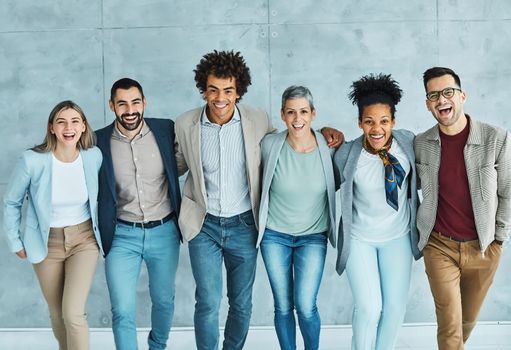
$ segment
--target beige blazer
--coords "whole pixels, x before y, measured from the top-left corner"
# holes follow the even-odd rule
[[[182,195],[181,209],[178,222],[184,239],[190,241],[200,232],[207,212],[207,196],[201,157],[200,117],[204,107],[200,107],[187,112],[178,117],[175,124],[175,153],[179,175],[183,175],[188,170]],[[244,105],[238,104],[237,107],[240,114],[245,150],[248,183],[254,219],[257,224],[260,199],[260,164],[261,160],[259,143],[265,135],[277,131],[272,126],[271,120],[265,111]]]

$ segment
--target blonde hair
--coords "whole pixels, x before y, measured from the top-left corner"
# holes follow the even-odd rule
[[[50,152],[55,150],[57,145],[57,140],[55,135],[51,131],[50,126],[61,112],[68,109],[74,109],[80,116],[85,125],[85,130],[82,134],[77,144],[77,148],[85,150],[94,146],[94,135],[82,109],[77,104],[70,100],[66,100],[57,104],[50,113],[47,126],[47,132],[44,140],[42,143],[31,148],[34,152],[43,153]]]

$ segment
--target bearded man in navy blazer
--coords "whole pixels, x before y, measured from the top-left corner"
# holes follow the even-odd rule
[[[106,276],[112,308],[112,326],[117,349],[128,350],[137,349],[136,324],[136,289],[142,261],[146,263],[149,280],[149,289],[152,303],[151,318],[151,330],[148,338],[149,350],[165,349],[173,317],[174,307],[175,278],[178,262],[181,235],[177,223],[181,202],[174,148],[174,124],[172,120],[144,118],[146,102],[141,85],[135,80],[123,77],[112,85],[109,107],[115,113],[116,121],[97,132],[97,144],[103,154],[103,161],[99,175],[98,218],[105,255]]]

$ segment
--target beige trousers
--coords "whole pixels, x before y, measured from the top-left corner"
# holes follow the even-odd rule
[[[455,241],[436,232],[432,232],[429,240],[424,250],[424,259],[426,270],[435,304],[438,328],[437,333],[438,350],[464,350],[464,344],[475,326],[480,309],[488,290],[492,283],[502,252],[502,246],[493,241],[484,253],[481,252],[478,240],[463,242]]]
[[[49,233],[48,250],[48,256],[40,263],[33,265],[44,296],[48,304],[53,332],[59,344],[59,350],[89,350],[89,334],[85,311],[85,306],[94,275],[99,253],[99,249],[92,228],[91,219],[80,224],[63,228],[51,228]]]

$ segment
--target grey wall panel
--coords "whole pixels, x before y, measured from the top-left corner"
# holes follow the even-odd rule
[[[2,16],[0,23],[0,32],[9,31],[26,31],[39,30],[62,29],[85,28],[96,28],[101,26],[101,0],[75,0],[71,1],[65,0],[41,1],[25,0],[4,0],[0,2],[0,12]]]
[[[30,264],[20,259],[9,251],[3,236],[0,245],[0,306],[2,310],[0,313],[0,327],[26,327],[30,325],[34,327],[49,324],[48,318],[44,312],[45,304],[42,297],[38,297],[40,293],[37,279]],[[0,194],[3,198],[5,191],[6,185],[0,185]],[[3,223],[3,204],[0,213],[0,223]]]
[[[370,0],[354,1],[322,0],[323,1],[306,0],[290,3],[285,1],[277,0],[269,0],[270,6],[270,23],[307,23],[311,24],[326,23],[375,22],[414,21],[427,21],[436,19],[436,7],[434,2],[426,2],[418,0],[408,1],[401,6],[394,1],[390,0],[379,1],[375,2]]]
[[[511,20],[511,2],[504,0],[491,0],[487,1],[471,0],[438,0],[438,18],[441,20],[499,20],[503,19],[507,20]]]
[[[216,49],[241,51],[251,70],[253,83],[243,101],[264,108],[269,106],[268,42],[265,28],[258,25],[239,25],[235,26],[190,27],[147,29],[105,30],[105,73],[104,80],[106,97],[108,101],[111,85],[116,80],[126,76],[140,80],[149,103],[146,116],[161,116],[174,119],[180,114],[192,108],[202,105],[203,101],[199,92],[195,86],[193,71],[203,55]]]
[[[58,102],[67,99],[73,100],[81,106],[93,127],[103,122],[103,105],[101,32],[94,30],[75,31],[49,32],[17,33],[0,33],[0,67],[2,67],[0,75],[0,114],[7,127],[0,128],[0,139],[8,140],[0,150],[0,182],[6,182],[12,168],[10,164],[16,159],[22,150],[42,141],[45,135],[48,117],[51,110]]]
[[[130,0],[126,1],[120,0],[103,0],[104,14],[104,26],[108,28],[141,27],[195,26],[222,24],[229,24],[266,23],[268,15],[267,0],[242,1],[184,0],[165,0],[143,1]]]
[[[431,23],[394,22],[390,23],[289,25],[273,25],[270,29],[271,36],[272,86],[272,109],[276,117],[280,108],[280,97],[286,87],[293,84],[303,84],[309,87],[314,97],[318,115],[315,126],[331,125],[343,130],[347,138],[351,139],[360,135],[357,123],[357,110],[349,101],[347,96],[351,83],[365,74],[382,72],[393,75],[405,92],[402,103],[398,107],[397,122],[398,127],[415,129],[426,114],[426,108],[419,108],[419,113],[417,106],[423,107],[421,73],[435,58],[436,49],[434,43],[426,39],[435,34],[435,26]],[[399,46],[391,44],[399,32]]]
[[[320,313],[322,324],[350,324],[353,310],[353,299],[346,275],[339,276],[335,269],[337,251],[329,245],[327,251],[327,255],[324,272],[320,289],[318,296],[318,309]]]
[[[511,250],[508,246],[504,248],[499,267],[496,274],[494,281],[487,295],[480,313],[480,321],[490,321],[498,319],[501,320],[511,320],[511,273],[510,269],[511,257]]]
[[[498,21],[494,22],[482,21],[470,21],[458,22],[448,21],[439,23],[439,60],[440,64],[453,67],[459,72],[462,84],[467,93],[466,112],[485,121],[510,129],[510,119],[505,117],[508,108],[510,91],[511,71],[510,61],[511,55],[511,46],[508,41],[511,36],[511,21]],[[449,38],[450,33],[456,33],[455,38]]]

